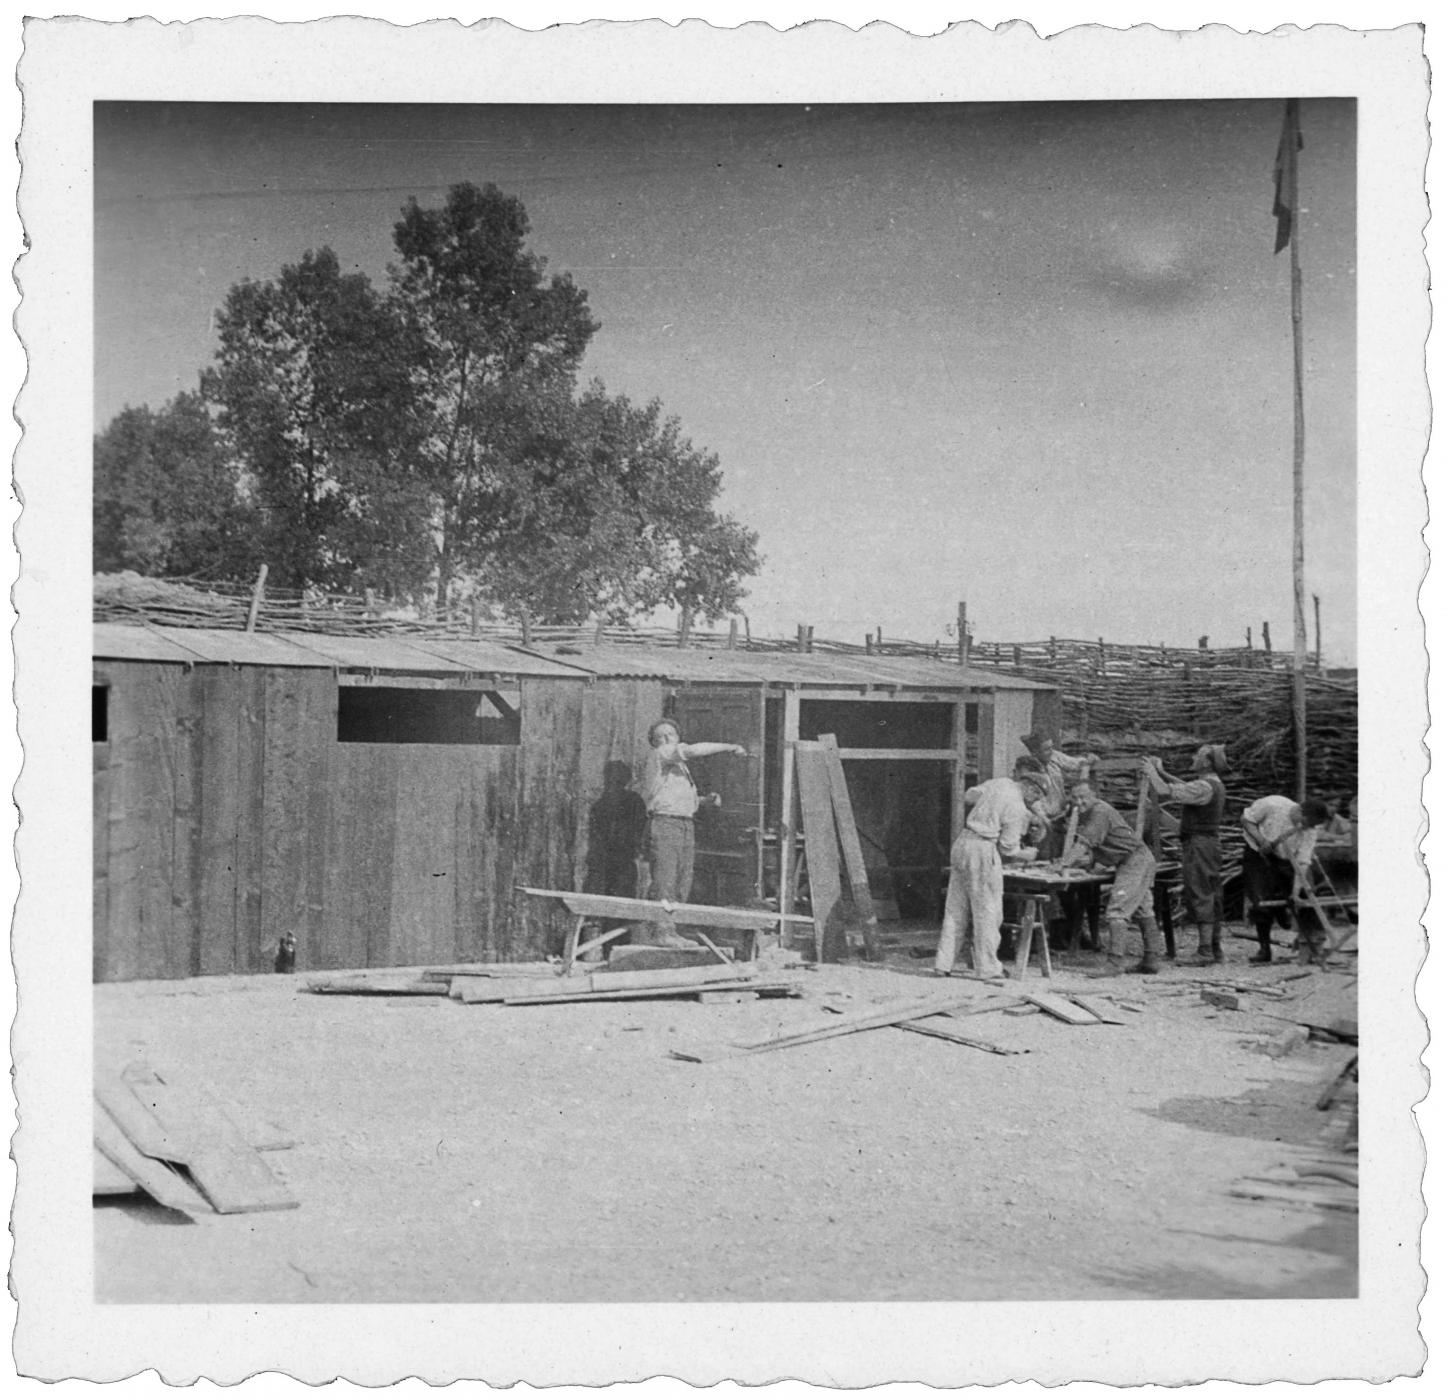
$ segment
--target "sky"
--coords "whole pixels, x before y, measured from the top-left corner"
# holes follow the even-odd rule
[[[95,115],[95,423],[193,387],[214,349],[214,313],[235,281],[267,278],[322,244],[381,283],[404,201],[440,203],[453,182],[494,183],[526,204],[533,249],[587,290],[598,331],[581,372],[638,401],[658,398],[696,445],[719,454],[724,483],[719,507],[758,531],[765,562],[743,605],[754,635],[789,635],[804,622],[820,637],[950,639],[960,599],[979,641],[1082,637],[1141,643],[1240,645],[1268,620],[1277,649],[1292,645],[1292,352],[1288,253],[1273,255],[1272,175],[1284,104],[1276,100],[835,106],[392,106],[99,103]],[[1347,666],[1356,660],[1355,103],[1325,98],[1302,103],[1300,246],[1305,356],[1307,613],[1320,595],[1324,659]]]

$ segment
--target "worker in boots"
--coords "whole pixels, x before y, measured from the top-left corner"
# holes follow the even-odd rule
[[[1272,962],[1271,930],[1274,924],[1288,925],[1297,890],[1310,887],[1310,869],[1319,832],[1329,819],[1328,809],[1321,799],[1309,798],[1299,804],[1284,795],[1262,796],[1243,811],[1241,825],[1245,844],[1243,852],[1243,884],[1250,918],[1260,945],[1252,963]],[[1297,915],[1300,960],[1311,964],[1319,960],[1325,934],[1312,911],[1300,910]]]
[[[1063,866],[1087,868],[1095,866],[1113,869],[1115,873],[1106,910],[1106,964],[1103,975],[1112,976],[1125,972],[1146,975],[1158,974],[1163,940],[1153,912],[1153,895],[1156,861],[1151,850],[1119,812],[1099,798],[1087,781],[1077,781],[1069,788],[1069,800],[1078,815],[1075,842],[1062,859]],[[1127,947],[1129,925],[1132,921],[1140,928],[1143,946],[1140,962],[1128,966]]]
[[[1193,755],[1190,780],[1175,780],[1165,772],[1158,758],[1148,757],[1142,760],[1142,775],[1156,796],[1176,801],[1181,807],[1179,832],[1182,856],[1182,875],[1188,916],[1197,933],[1196,964],[1223,963],[1222,930],[1224,906],[1223,864],[1220,831],[1226,805],[1226,792],[1221,775],[1229,768],[1225,747],[1215,743],[1200,746]]]

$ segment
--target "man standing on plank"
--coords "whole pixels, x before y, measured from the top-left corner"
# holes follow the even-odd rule
[[[747,755],[747,749],[737,744],[705,742],[683,743],[677,725],[670,719],[656,721],[648,730],[649,749],[638,786],[648,814],[648,841],[652,899],[668,903],[688,903],[693,881],[695,851],[694,817],[702,801],[688,766],[688,760],[718,754]],[[689,939],[656,926],[651,936],[665,946],[696,946]],[[714,794],[711,805],[720,805]]]
[[[1097,796],[1087,781],[1072,785],[1068,796],[1079,817],[1074,846],[1065,853],[1062,864],[1068,867],[1104,866],[1116,871],[1106,910],[1106,975],[1117,975],[1124,972],[1151,975],[1158,973],[1163,941],[1152,910],[1156,861],[1152,852],[1121,814]],[[1134,921],[1142,931],[1143,953],[1139,963],[1126,967],[1127,921]]]
[[[1190,780],[1175,780],[1165,773],[1158,758],[1143,758],[1142,775],[1158,797],[1173,799],[1181,804],[1180,831],[1183,881],[1188,914],[1197,931],[1197,965],[1223,962],[1224,958],[1221,941],[1224,906],[1220,829],[1226,805],[1226,792],[1221,776],[1229,767],[1224,746],[1209,743],[1198,748],[1192,760]]]
[[[1288,927],[1290,906],[1298,887],[1309,887],[1311,864],[1318,833],[1330,816],[1323,801],[1311,797],[1299,805],[1283,795],[1261,797],[1244,811],[1241,824],[1245,842],[1243,857],[1243,878],[1246,899],[1260,948],[1251,962],[1268,963],[1272,961],[1270,932],[1274,922]],[[1301,962],[1315,962],[1324,933],[1313,913],[1301,912],[1298,917]]]
[[[1044,791],[1044,771],[1023,761],[1013,778],[990,779],[965,793],[965,825],[951,851],[951,866],[943,921],[935,961],[935,976],[948,976],[954,966],[962,936],[969,935],[969,963],[978,975],[991,978],[1005,976],[998,952],[1004,909],[1003,860],[1022,862],[1036,859],[1036,849],[1021,844],[1032,822],[1029,804],[1038,801]]]

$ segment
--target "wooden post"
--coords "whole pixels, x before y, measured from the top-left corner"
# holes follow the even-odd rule
[[[376,615],[376,597],[375,592],[371,587],[364,589],[364,617],[371,618]]]
[[[738,639],[738,621],[736,617],[730,617],[727,649],[731,651],[737,649]]]
[[[872,655],[874,650],[873,634],[866,633],[865,640],[865,655]]]
[[[1319,595],[1313,594],[1315,630],[1314,669],[1319,672],[1322,665],[1321,614],[1321,601]]]
[[[795,770],[793,745],[798,741],[800,700],[798,689],[791,688],[784,693],[781,743],[782,771],[780,820],[779,825],[779,905],[781,914],[793,913],[793,864],[796,827],[794,821],[795,799]],[[787,924],[781,920],[781,941],[787,942]]]
[[[1144,834],[1147,804],[1151,786],[1143,773],[1139,780],[1139,785],[1135,821],[1135,835],[1139,838],[1143,838]]]
[[[876,633],[876,649],[882,651],[883,641],[883,631],[882,626],[877,626]]]
[[[254,586],[245,629],[248,633],[255,631],[259,613],[264,593],[265,584],[268,572],[268,567],[267,563],[262,563],[259,568],[257,578]]]
[[[963,668],[967,663],[968,653],[968,625],[967,604],[965,600],[960,600],[957,605],[957,664]]]
[[[1273,652],[1269,622],[1264,620],[1261,626],[1264,651],[1268,659],[1268,665]]]
[[[478,637],[480,628],[480,601],[475,594],[470,601],[470,636],[475,639]]]
[[[680,612],[678,627],[678,644],[681,648],[686,646],[690,636],[692,620],[692,610],[685,607]]]
[[[532,630],[530,612],[525,609],[520,618],[523,647],[528,647],[532,646]]]
[[[801,655],[807,651],[807,629],[804,623],[800,623],[796,625],[796,649]]]

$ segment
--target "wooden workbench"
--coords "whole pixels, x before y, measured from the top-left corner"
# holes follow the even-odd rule
[[[784,915],[769,909],[749,909],[664,902],[591,893],[518,887],[521,892],[531,897],[551,901],[572,915],[575,921],[565,941],[562,970],[565,976],[582,953],[598,948],[629,931],[636,924],[654,924],[671,932],[684,927],[723,962],[729,961],[703,931],[707,929],[725,929],[755,932],[778,926],[782,921],[813,926],[810,916]],[[585,926],[591,919],[613,924],[587,942],[580,942]]]

